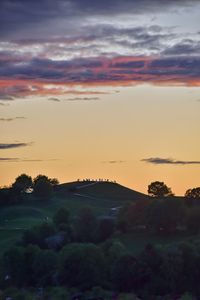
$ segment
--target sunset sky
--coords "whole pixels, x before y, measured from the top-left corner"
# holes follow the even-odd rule
[[[34,177],[39,173],[58,178],[61,183],[84,178],[107,178],[142,192],[146,192],[149,183],[156,180],[164,181],[176,195],[183,195],[187,189],[200,186],[200,20],[200,0],[100,0],[0,0],[0,186],[10,185],[19,174],[26,173]]]

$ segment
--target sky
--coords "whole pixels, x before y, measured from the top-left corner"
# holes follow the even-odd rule
[[[119,183],[145,193],[150,183],[157,180],[165,182],[176,195],[183,195],[187,189],[200,186],[200,141],[199,137],[200,123],[200,31],[199,20],[200,2],[196,0],[103,0],[99,1],[85,0],[0,0],[0,186],[9,186],[19,174],[25,173],[34,177],[40,174],[58,178],[61,183],[86,178],[115,180]]]

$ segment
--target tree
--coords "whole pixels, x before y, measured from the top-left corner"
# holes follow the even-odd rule
[[[47,177],[46,175],[38,175],[34,180],[34,186],[33,184],[34,192],[34,193],[37,197],[48,198],[52,195],[53,189],[54,186],[58,184],[58,180],[55,178],[52,179]]]
[[[164,197],[173,196],[173,194],[171,190],[171,188],[167,187],[167,185],[163,183],[165,182],[154,181],[156,182],[152,182],[148,187],[148,194],[153,197]]]
[[[24,257],[25,269],[25,273],[24,284],[27,286],[33,286],[36,284],[37,280],[34,273],[34,265],[36,258],[41,250],[38,246],[31,244],[24,248]]]
[[[194,294],[197,292],[199,293],[199,279],[200,273],[199,264],[200,262],[199,247],[197,247],[193,241],[186,241],[184,242],[183,242],[178,245],[178,249],[181,254],[183,265],[181,272],[182,276],[180,278],[182,287],[184,287],[184,291],[191,292]]]
[[[49,180],[53,187],[54,186],[55,186],[59,184],[59,182],[57,178],[50,178]]]
[[[101,218],[98,223],[97,234],[97,240],[100,242],[102,242],[109,238],[113,235],[115,228],[115,224],[113,218],[107,217],[103,217],[105,218]]]
[[[65,208],[63,207],[61,208],[57,211],[53,217],[53,221],[57,228],[58,227],[59,229],[60,225],[68,225],[69,223],[69,211]]]
[[[197,202],[200,202],[199,199],[200,201],[200,187],[196,187],[198,188],[188,189],[185,193],[186,202],[189,204],[194,204],[196,201],[197,199]]]
[[[39,251],[37,255],[33,264],[33,271],[36,282],[39,286],[48,286],[52,285],[53,281],[53,277],[55,276],[57,269],[58,264],[57,255],[54,251],[50,250],[41,250],[43,251]]]
[[[93,242],[95,239],[95,237],[97,229],[97,220],[95,214],[94,216],[93,210],[89,207],[83,207],[79,212],[76,220],[75,221],[74,227],[75,231],[75,234],[77,241],[84,242]]]
[[[138,226],[145,226],[146,224],[146,217],[150,203],[152,202],[147,199],[143,200],[137,201],[134,203],[133,203],[127,208],[126,217],[128,224],[129,228],[134,228]]]
[[[103,252],[105,259],[105,260],[107,271],[108,281],[110,278],[110,276],[112,272],[113,266],[119,259],[121,257],[127,254],[127,250],[125,246],[119,240],[115,239],[109,239],[111,240],[106,240],[102,245],[101,243],[101,248]]]
[[[197,234],[200,230],[200,208],[198,207],[191,207],[188,212],[187,220],[186,225],[189,232],[193,234]]]
[[[127,254],[119,258],[119,260],[114,264],[111,276],[112,281],[114,286],[118,291],[123,292],[131,292],[134,290],[135,286],[136,275],[137,263],[136,259],[131,255]]]
[[[184,286],[183,288],[182,283],[181,281],[185,274],[181,273],[183,272],[183,262],[181,254],[179,250],[175,247],[168,247],[170,248],[165,248],[165,249],[162,253],[162,263],[160,266],[160,277],[164,280],[163,289],[163,294],[169,293],[174,294],[178,294],[182,293]]]
[[[0,191],[0,205],[7,205],[19,202],[19,201],[21,197],[21,194],[19,198],[19,194],[14,191],[13,189],[7,188],[1,188]]]
[[[104,277],[104,258],[100,248],[92,244],[71,244],[63,248],[61,252],[60,263],[60,278],[62,283],[66,284],[70,287],[78,287],[86,289],[91,287],[96,286],[101,284]]]
[[[12,247],[6,251],[3,256],[3,268],[5,276],[8,276],[10,284],[20,287],[24,285],[25,273],[26,275],[25,268],[24,253],[24,249],[20,247]]]
[[[181,200],[174,198],[168,198],[164,200],[163,199],[155,200],[153,201],[149,207],[147,215],[147,221],[148,225],[158,233],[162,233],[167,234],[174,233],[178,225],[182,225],[182,224],[185,220],[185,212],[183,204]]]
[[[42,248],[48,247],[47,246],[45,240],[47,238],[55,234],[55,229],[53,225],[53,224],[45,222],[26,230],[23,234],[23,238],[22,238],[25,245],[31,244],[33,245],[37,245]]]
[[[16,178],[14,183],[12,184],[12,188],[17,192],[22,193],[20,192],[25,192],[30,188],[31,188],[33,184],[32,179],[31,177],[25,174],[22,174]]]

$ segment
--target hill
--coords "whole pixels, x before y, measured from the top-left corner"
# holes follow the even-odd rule
[[[56,189],[59,192],[63,194],[67,194],[72,191],[75,195],[79,196],[77,195],[88,197],[92,197],[96,199],[100,199],[101,198],[110,200],[133,201],[145,199],[148,197],[144,194],[123,186],[117,183],[110,182],[92,181],[86,181],[80,182],[76,181],[76,182],[62,184],[57,186]]]
[[[23,202],[7,206],[2,206],[0,212],[0,256],[4,251],[4,250],[17,241],[25,230],[39,223],[46,221],[50,221],[55,213],[60,207],[64,207],[68,209],[72,217],[75,216],[80,209],[89,205],[97,216],[109,216],[115,209],[132,202],[150,198],[146,195],[135,191],[116,183],[110,182],[82,181],[84,182],[76,181],[57,185],[51,198],[52,199],[44,200],[35,198],[32,194],[27,194]],[[118,235],[118,237],[132,253],[139,253],[147,243],[163,245],[175,244],[176,242],[189,240],[192,236],[184,232],[180,233],[173,237],[162,237],[143,232],[130,232],[132,233]]]
[[[66,207],[72,216],[76,214],[82,207],[89,206],[93,209],[97,216],[100,215],[108,215],[112,208],[123,206],[124,204],[147,197],[146,195],[137,192],[115,183],[105,182],[72,182],[58,185],[56,188],[52,198],[48,200],[39,200],[35,198],[31,194],[27,194],[23,203],[2,207],[0,211],[0,252],[19,238],[24,230],[44,221],[50,220],[56,211],[61,207]]]

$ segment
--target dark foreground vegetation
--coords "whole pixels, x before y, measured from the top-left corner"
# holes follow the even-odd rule
[[[192,189],[187,191],[185,197],[175,197],[169,188],[163,183],[157,181],[149,185],[148,189],[149,197],[138,193],[138,200],[120,202],[120,206],[115,207],[106,214],[98,212],[86,205],[88,200],[97,201],[94,197],[95,185],[91,181],[91,188],[93,193],[88,196],[90,186],[85,186],[78,182],[68,186],[58,185],[58,180],[39,175],[33,180],[28,176],[24,174],[17,178],[12,187],[0,190],[0,199],[2,208],[23,204],[33,198],[38,207],[41,202],[48,207],[52,197],[62,198],[70,195],[82,197],[82,201],[75,213],[68,207],[62,205],[52,214],[52,218],[47,218],[22,232],[17,240],[10,245],[2,252],[0,260],[0,299],[26,300],[41,299],[58,300],[71,299],[90,300],[113,299],[142,299],[147,300],[200,299],[200,288],[199,284],[200,272],[200,240],[199,236],[200,228],[200,197],[199,188]],[[137,247],[135,237],[136,235],[144,238],[144,247],[138,251],[134,251],[134,247]],[[163,241],[172,239],[170,243],[149,243],[149,236]],[[127,236],[133,244],[133,249],[123,242]],[[125,194],[129,196],[130,191],[122,190]]]

